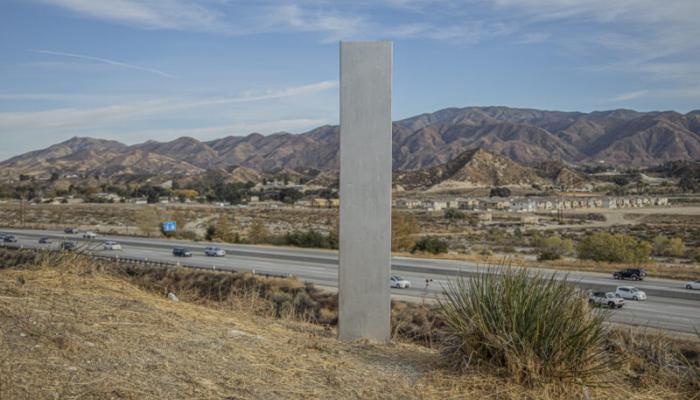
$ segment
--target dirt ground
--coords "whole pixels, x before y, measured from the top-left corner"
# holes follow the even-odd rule
[[[584,391],[592,398],[608,398],[613,395],[630,399],[679,399],[688,397],[667,387],[646,384],[642,387],[620,384],[613,386],[583,388],[579,391],[556,395],[546,389],[528,389],[487,374],[477,372],[460,375],[444,368],[439,352],[417,345],[399,342],[383,345],[364,342],[344,343],[336,341],[334,329],[290,320],[279,320],[255,315],[246,311],[247,305],[240,303],[209,305],[170,300],[163,295],[142,290],[125,280],[105,273],[86,263],[64,263],[57,265],[46,263],[26,268],[0,268],[0,377],[0,399],[9,399],[398,399],[528,399],[583,398]]]

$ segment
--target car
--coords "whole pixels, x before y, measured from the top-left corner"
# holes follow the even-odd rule
[[[226,253],[223,249],[216,247],[207,247],[203,250],[206,256],[218,257],[222,257],[226,255]]]
[[[76,243],[71,241],[65,241],[61,243],[60,249],[64,251],[72,251],[76,249],[77,247]]]
[[[96,238],[97,234],[93,232],[89,231],[83,233],[82,237],[86,239],[92,239]]]
[[[648,275],[644,269],[636,268],[627,268],[613,273],[613,277],[616,279],[627,279],[627,278],[635,280],[642,280]]]
[[[43,237],[39,239],[38,243],[41,244],[49,244],[51,243],[51,239],[48,237]]]
[[[614,293],[610,292],[591,292],[589,295],[589,304],[596,306],[607,306],[611,308],[622,308],[625,302],[623,298],[617,297]]]
[[[696,281],[691,281],[686,283],[685,286],[686,289],[691,289],[700,290],[700,280],[694,280]]]
[[[390,287],[393,288],[405,289],[411,287],[411,282],[399,276],[394,275],[396,276],[391,276],[390,281]]]
[[[67,234],[73,234],[77,233],[77,231],[76,229],[71,227],[68,227],[64,229],[64,233]]]
[[[106,241],[103,246],[103,249],[106,250],[122,250],[122,245],[115,241]]]
[[[192,255],[191,251],[186,248],[182,247],[175,247],[172,252],[173,256],[180,257],[191,257]]]
[[[647,298],[645,292],[635,287],[629,286],[620,286],[616,288],[615,295],[624,299],[629,299],[637,301],[640,300],[646,300]]]
[[[6,235],[3,237],[3,241],[7,243],[14,243],[18,241],[16,237],[13,235]]]

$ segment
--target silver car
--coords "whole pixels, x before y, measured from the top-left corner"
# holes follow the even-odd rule
[[[206,256],[217,257],[222,257],[226,255],[226,253],[223,249],[216,247],[207,247],[203,250]]]

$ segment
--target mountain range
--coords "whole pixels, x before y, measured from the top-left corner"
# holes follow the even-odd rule
[[[471,150],[483,149],[529,167],[555,161],[567,164],[596,163],[631,166],[649,166],[673,160],[700,160],[700,109],[684,114],[670,111],[658,112],[640,112],[624,109],[586,113],[499,107],[469,107],[465,108],[449,108],[397,121],[393,123],[393,170],[421,170],[444,165]],[[111,140],[77,137],[41,150],[33,151],[0,162],[0,179],[16,178],[19,174],[42,176],[56,172],[64,174],[94,174],[103,176],[138,175],[192,176],[214,169],[233,171],[238,166],[240,175],[249,176],[257,171],[269,172],[282,170],[333,171],[338,169],[339,126],[323,126],[301,134],[278,133],[265,136],[257,133],[244,136],[231,136],[206,142],[185,136],[169,142],[150,141],[130,146]]]

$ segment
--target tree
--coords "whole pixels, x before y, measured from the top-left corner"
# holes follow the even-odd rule
[[[218,217],[215,225],[211,226],[207,229],[207,240],[215,240],[225,242],[236,242],[236,235],[233,229],[228,217],[224,214]]]
[[[551,236],[541,241],[538,250],[538,260],[556,260],[573,253],[573,241],[570,239],[563,239],[558,236]]]
[[[394,251],[409,250],[415,245],[415,240],[413,236],[420,233],[420,228],[415,218],[412,214],[404,213],[396,211],[392,211],[392,222],[391,226],[392,230],[392,239],[391,250]]]
[[[670,241],[668,237],[664,235],[659,235],[654,238],[652,246],[652,250],[654,255],[661,256],[667,255],[668,250]]]
[[[137,225],[142,233],[147,236],[152,236],[159,232],[161,228],[160,225],[161,221],[160,216],[158,209],[152,206],[146,206],[138,213],[137,220]]]
[[[664,235],[659,235],[654,238],[652,246],[652,253],[659,256],[682,257],[685,255],[685,245],[683,239],[679,237],[677,237],[670,239]]]
[[[669,254],[674,257],[683,257],[685,254],[685,245],[682,238],[678,237],[674,237],[676,238],[671,239],[669,243]]]
[[[247,237],[249,242],[254,244],[259,243],[267,243],[270,237],[270,232],[265,224],[261,220],[255,219],[252,223],[249,229]]]
[[[489,195],[489,197],[510,197],[512,193],[510,189],[506,187],[497,187],[491,189]]]
[[[438,237],[428,236],[420,239],[416,242],[411,251],[412,253],[419,252],[428,252],[434,254],[447,253],[448,249],[448,246],[446,242]]]
[[[279,201],[286,203],[293,204],[297,201],[301,199],[303,195],[300,191],[294,188],[282,188],[279,193]]]
[[[456,209],[451,208],[447,208],[444,213],[444,217],[445,219],[452,220],[465,219],[466,217],[465,213]]]
[[[615,235],[605,232],[599,232],[587,236],[578,243],[577,250],[580,259],[588,259],[596,261],[619,262],[642,264],[649,261],[652,250],[652,246],[649,242],[638,240],[628,235],[619,234]]]

